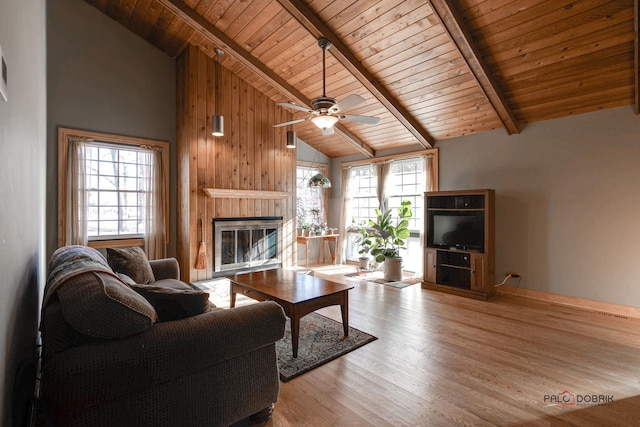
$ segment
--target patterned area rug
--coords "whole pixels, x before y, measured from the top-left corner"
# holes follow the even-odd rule
[[[339,357],[377,339],[378,338],[352,327],[349,328],[349,336],[343,337],[343,324],[316,313],[311,313],[300,320],[300,334],[298,354],[297,358],[292,357],[290,322],[287,318],[285,337],[276,343],[281,381],[286,382],[300,375]]]
[[[421,279],[411,278],[405,278],[400,281],[388,281],[381,277],[384,275],[381,271],[360,271],[358,272],[345,274],[346,277],[354,278],[382,284],[393,287],[398,288],[402,288],[416,284],[421,282]]]

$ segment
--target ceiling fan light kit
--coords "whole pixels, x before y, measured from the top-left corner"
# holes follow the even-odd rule
[[[332,127],[339,120],[338,117],[334,116],[326,115],[322,115],[311,118],[311,120],[318,128],[322,129],[326,129]]]
[[[326,51],[331,47],[331,43],[326,38],[320,38],[317,43],[322,50],[323,57],[322,76],[323,91],[321,96],[311,100],[312,109],[290,102],[278,102],[277,105],[308,113],[312,116],[273,125],[275,127],[281,127],[306,121],[310,121],[320,129],[323,135],[329,135],[333,134],[333,126],[340,120],[363,124],[377,124],[380,119],[376,117],[338,114],[343,111],[365,102],[364,98],[355,94],[351,94],[339,102],[334,98],[326,96]]]

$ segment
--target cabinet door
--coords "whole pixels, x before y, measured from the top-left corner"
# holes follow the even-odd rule
[[[437,254],[437,250],[433,249],[425,249],[424,277],[424,281],[429,282],[436,283],[436,276]]]
[[[485,287],[489,285],[486,281],[486,256],[483,254],[478,254],[472,253],[471,256],[471,290],[486,291]]]

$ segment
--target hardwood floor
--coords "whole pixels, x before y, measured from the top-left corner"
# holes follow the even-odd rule
[[[356,286],[350,293],[350,325],[377,336],[378,340],[281,385],[281,392],[272,418],[266,426],[433,426],[467,425],[536,426],[551,425],[608,426],[640,426],[640,319],[606,314],[517,296],[497,296],[489,303],[421,289],[419,285],[398,289],[371,282],[348,280]],[[329,307],[319,312],[340,321],[338,307]],[[333,270],[329,268],[315,273],[327,277]],[[341,274],[329,277],[336,281],[347,281]],[[591,401],[604,398],[605,404],[594,406]],[[570,398],[577,400],[574,404],[558,405]]]

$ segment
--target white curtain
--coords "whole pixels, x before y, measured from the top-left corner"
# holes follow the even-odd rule
[[[149,169],[149,179],[144,192],[145,196],[145,224],[144,239],[145,251],[149,259],[160,259],[166,257],[166,219],[164,213],[165,198],[164,183],[164,168],[161,149],[144,147],[142,158],[143,164]]]
[[[379,204],[379,209],[383,212],[388,209],[388,203],[389,191],[387,183],[390,170],[391,166],[390,162],[382,162],[374,165],[377,179],[377,196]]]
[[[433,155],[427,155],[423,157],[424,184],[424,191],[434,191],[435,176],[434,175],[435,172],[433,166]],[[420,247],[422,251],[425,246],[425,234],[426,230],[423,229],[420,234]],[[424,254],[421,253],[419,260],[417,271],[422,273],[423,269]],[[424,211],[426,214],[426,206],[424,206],[424,199],[423,201]]]
[[[341,187],[343,196],[341,218],[339,224],[339,235],[342,236],[341,242],[340,259],[336,262],[342,263],[346,263],[347,245],[348,242],[346,230],[346,226],[348,219],[347,217],[351,208],[351,168],[343,168],[341,176]]]
[[[73,137],[68,139],[66,190],[66,216],[65,245],[87,245],[88,241],[87,232],[87,220],[88,202],[86,178],[87,160],[87,153],[91,140],[84,138],[79,138]]]
[[[430,191],[434,191],[435,175],[435,171],[433,167],[433,159],[434,161],[433,155],[428,155],[423,157],[424,164],[425,186],[425,191],[429,192]]]

